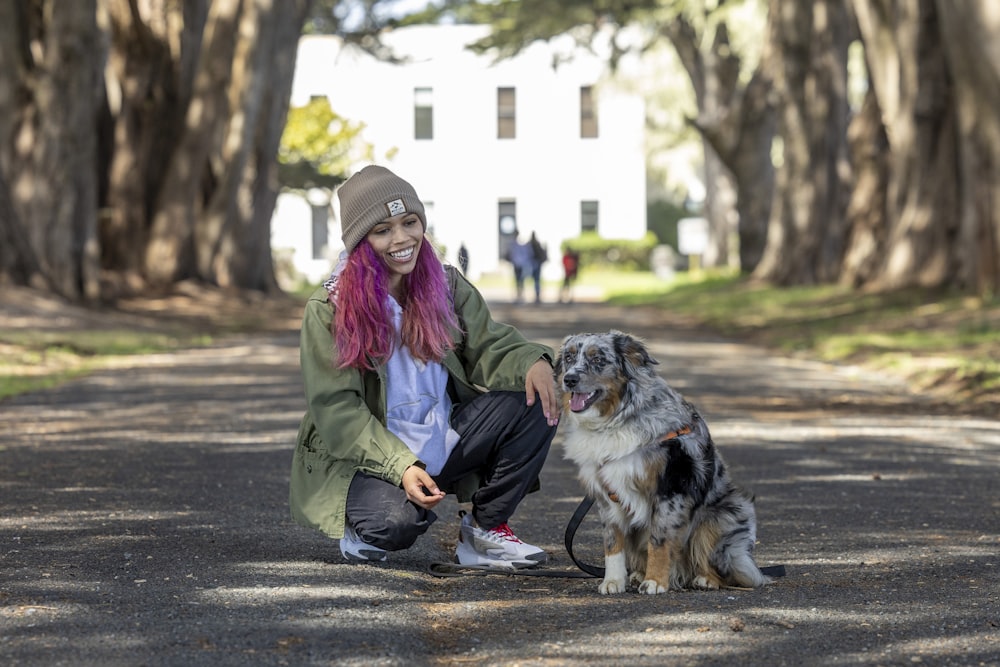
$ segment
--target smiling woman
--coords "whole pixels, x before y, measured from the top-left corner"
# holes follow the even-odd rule
[[[511,568],[534,566],[547,560],[545,551],[519,540],[506,523],[526,494],[538,487],[538,477],[554,435],[558,417],[550,348],[528,342],[516,328],[493,321],[484,298],[455,267],[443,266],[426,238],[425,208],[411,185],[384,167],[368,166],[349,178],[338,191],[345,253],[331,276],[306,304],[301,335],[301,362],[308,407],[302,421],[292,468],[290,498],[294,519],[340,540],[341,554],[349,561],[384,561],[388,551],[407,549],[437,520],[433,510],[449,491],[473,506],[461,520],[456,556],[461,564]]]

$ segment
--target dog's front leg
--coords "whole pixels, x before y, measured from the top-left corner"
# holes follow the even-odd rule
[[[599,587],[600,594],[613,594],[624,593],[627,589],[627,581],[628,577],[625,548],[625,536],[622,530],[616,525],[610,524],[605,520],[604,529],[605,575]]]
[[[670,587],[670,573],[673,562],[676,555],[674,545],[669,541],[658,540],[651,537],[648,549],[647,562],[644,581],[639,585],[639,592],[645,594],[658,594],[667,592]]]

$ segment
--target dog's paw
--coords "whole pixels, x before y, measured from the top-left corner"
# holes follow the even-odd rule
[[[696,576],[692,582],[692,587],[705,590],[716,590],[720,588],[720,585],[718,581],[710,579],[704,576]]]
[[[626,581],[623,579],[604,579],[599,586],[599,592],[604,595],[625,593],[626,589]]]
[[[666,593],[670,588],[652,579],[646,579],[638,586],[639,593],[652,595]]]
[[[634,571],[629,574],[628,582],[630,586],[638,586],[641,582],[645,580],[645,572]]]

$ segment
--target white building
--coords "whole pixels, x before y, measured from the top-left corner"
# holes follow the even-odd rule
[[[591,228],[607,238],[640,239],[646,231],[644,136],[644,103],[640,96],[616,91],[608,78],[606,59],[565,39],[532,45],[515,58],[494,63],[492,56],[475,54],[464,46],[489,33],[486,26],[414,26],[388,33],[383,40],[407,61],[403,64],[384,63],[332,36],[305,36],[300,41],[291,105],[301,106],[316,96],[326,96],[339,116],[366,124],[362,139],[374,146],[375,160],[413,184],[426,207],[430,234],[446,251],[447,259],[456,265],[458,248],[463,242],[469,250],[471,277],[508,268],[501,258],[512,235],[536,233],[549,250],[546,278],[561,277],[560,243]],[[278,252],[294,248],[293,262],[312,281],[324,276],[342,247],[335,195],[329,220],[323,198],[308,204],[300,195],[281,194],[272,223],[273,246]]]

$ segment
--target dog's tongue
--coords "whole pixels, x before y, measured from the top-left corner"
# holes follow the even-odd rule
[[[575,412],[583,410],[585,407],[588,394],[579,393],[571,393],[570,404],[570,409]]]

